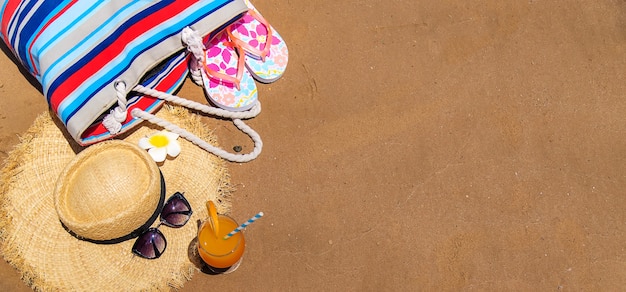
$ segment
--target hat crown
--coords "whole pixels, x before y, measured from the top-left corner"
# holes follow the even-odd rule
[[[151,219],[158,208],[161,195],[160,174],[156,164],[147,153],[136,145],[122,141],[114,140],[100,143],[89,147],[77,155],[75,159],[70,162],[58,179],[55,194],[55,205],[61,221],[70,231],[83,238],[99,241],[119,238],[127,235],[144,225]]]
[[[89,220],[101,220],[109,218],[112,213],[122,213],[140,197],[149,188],[150,180],[148,175],[135,175],[152,171],[143,162],[135,159],[130,159],[125,151],[120,151],[110,148],[97,155],[106,156],[105,160],[92,156],[85,160],[78,171],[69,179],[72,183],[72,188],[67,190],[73,194],[68,194],[66,203],[68,208],[82,211],[73,213],[76,220],[84,221]]]

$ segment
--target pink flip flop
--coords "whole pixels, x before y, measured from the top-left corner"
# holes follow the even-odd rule
[[[207,48],[203,62],[202,77],[205,91],[212,103],[221,108],[233,111],[241,111],[248,110],[257,103],[257,90],[255,82],[250,73],[244,66],[244,58],[236,53],[237,44],[229,41],[227,34],[222,32],[213,37],[205,46]]]
[[[273,82],[280,78],[286,69],[288,61],[288,49],[284,40],[256,9],[248,0],[244,0],[250,10],[238,20],[226,28],[227,33],[232,42],[236,44],[246,52],[245,64],[254,78],[261,82],[268,83]]]

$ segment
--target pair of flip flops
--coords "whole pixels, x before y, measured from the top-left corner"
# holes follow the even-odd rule
[[[286,68],[288,60],[288,49],[283,39],[248,0],[244,0],[249,9],[241,18],[229,25],[223,30],[210,39],[206,45],[205,57],[202,66],[202,74],[203,84],[208,97],[214,105],[227,110],[236,111],[246,111],[255,105],[258,97],[255,80],[264,83],[274,82],[282,76]]]

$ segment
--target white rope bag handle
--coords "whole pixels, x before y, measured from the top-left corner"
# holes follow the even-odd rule
[[[258,157],[262,150],[263,143],[258,133],[242,121],[242,119],[249,119],[258,115],[262,109],[259,101],[250,109],[246,111],[234,112],[210,106],[163,92],[142,86],[137,84],[132,90],[138,93],[151,96],[171,103],[202,112],[207,114],[231,119],[235,126],[241,131],[249,136],[254,143],[254,148],[250,153],[244,154],[234,154],[212,145],[193,134],[185,130],[174,124],[142,110],[135,108],[130,113],[133,117],[142,119],[177,134],[210,153],[227,160],[234,162],[248,162]],[[103,120],[103,125],[107,130],[113,134],[119,133],[127,115],[127,93],[126,84],[122,81],[115,82],[118,106],[112,110]],[[204,47],[202,44],[202,40],[197,33],[189,28],[185,28],[182,33],[182,40],[187,45],[187,49],[192,53],[191,72],[192,81],[197,84],[202,84],[200,68],[198,62],[204,53]]]

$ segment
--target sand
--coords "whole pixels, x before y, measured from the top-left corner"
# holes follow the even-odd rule
[[[626,2],[602,0],[585,2],[536,0],[524,1],[279,1],[257,0],[254,4],[287,41],[290,51],[289,67],[281,80],[258,87],[264,111],[249,123],[264,137],[264,149],[257,161],[228,164],[235,187],[232,215],[242,221],[262,210],[266,215],[246,231],[247,248],[243,263],[234,274],[215,276],[197,273],[181,291],[217,290],[300,291],[506,290],[521,291],[571,290],[616,291],[626,286],[626,174]],[[0,54],[0,152],[4,159],[36,116],[47,109],[42,93],[26,79],[5,54]],[[207,118],[207,126],[215,130],[224,148],[241,145],[244,151],[252,149],[249,141],[228,122]],[[16,270],[0,260],[0,291],[29,291]],[[201,89],[188,81],[178,95],[205,102]]]

